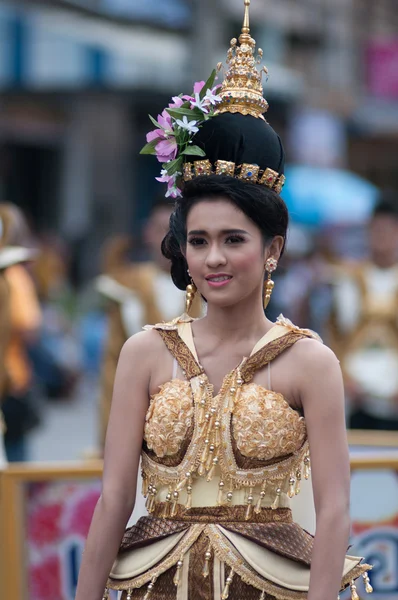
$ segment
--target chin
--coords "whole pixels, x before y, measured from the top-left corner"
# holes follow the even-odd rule
[[[218,308],[223,308],[228,309],[237,305],[241,303],[245,299],[242,297],[237,298],[235,295],[224,295],[224,297],[219,296],[218,298],[211,295],[212,294],[207,294],[207,301],[208,305],[211,305]]]

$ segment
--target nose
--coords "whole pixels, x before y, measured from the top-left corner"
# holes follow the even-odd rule
[[[206,258],[206,266],[213,269],[226,264],[227,260],[222,250],[222,247],[217,243],[211,243]]]

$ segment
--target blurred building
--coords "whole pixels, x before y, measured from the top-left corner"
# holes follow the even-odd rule
[[[156,114],[177,91],[189,91],[193,80],[203,79],[217,62],[224,61],[229,40],[238,34],[242,19],[243,0],[0,0],[0,198],[12,200],[27,210],[38,229],[57,229],[79,254],[80,278],[91,276],[97,267],[98,249],[105,236],[116,232],[137,232],[158,186],[154,180],[159,171],[157,163],[137,155],[148,129],[147,113]],[[270,73],[264,92],[270,103],[269,120],[287,139],[289,162],[314,162],[350,167],[379,185],[398,188],[398,142],[397,13],[394,0],[336,0],[332,3],[326,0],[252,0],[252,32],[263,52]]]
[[[350,152],[353,167],[356,171],[369,177],[382,187],[390,187],[398,191],[398,172],[396,167],[398,161],[398,20],[397,3],[393,0],[379,0],[375,3],[368,0],[355,0],[354,4],[356,13],[355,32],[359,54],[358,59],[358,70],[361,86],[360,91],[361,95],[353,119],[356,135],[352,139]]]
[[[106,236],[115,232],[131,231],[154,188],[153,178],[159,169],[149,161],[137,162],[136,156],[145,139],[143,134],[148,128],[147,114],[163,107],[172,92],[184,88],[190,57],[186,50],[192,12],[182,0],[162,0],[160,11],[157,0],[136,1],[126,0],[20,1],[0,1],[0,192],[2,198],[11,200],[23,207],[38,230],[55,229],[79,252],[81,277],[91,275],[96,265],[99,247]]]
[[[398,81],[398,16],[396,0],[336,0],[332,2],[325,0],[280,0],[273,2],[266,0],[252,0],[252,11],[255,37],[264,50],[265,61],[270,70],[270,78],[265,88],[268,94],[276,94],[276,105],[273,97],[269,115],[271,123],[280,116],[279,100],[284,102],[287,129],[299,120],[301,126],[293,132],[296,143],[288,147],[288,158],[296,163],[328,159],[331,165],[347,167],[370,179],[379,186],[398,189]],[[240,18],[242,1],[238,0],[221,0],[225,10],[238,22]],[[324,157],[328,146],[330,157]],[[312,110],[314,119],[308,119]],[[300,138],[295,137],[300,130]]]

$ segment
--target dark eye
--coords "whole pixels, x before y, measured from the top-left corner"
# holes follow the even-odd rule
[[[233,244],[241,243],[245,241],[245,238],[241,237],[243,236],[235,235],[231,235],[226,239],[226,243]]]
[[[188,240],[188,243],[193,246],[199,246],[204,244],[205,242],[204,238],[195,237]]]

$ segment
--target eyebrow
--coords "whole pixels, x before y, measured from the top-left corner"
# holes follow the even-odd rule
[[[244,230],[240,229],[225,229],[220,232],[223,234],[248,234],[248,232]],[[208,232],[205,230],[193,230],[188,233],[188,235],[206,235]]]

